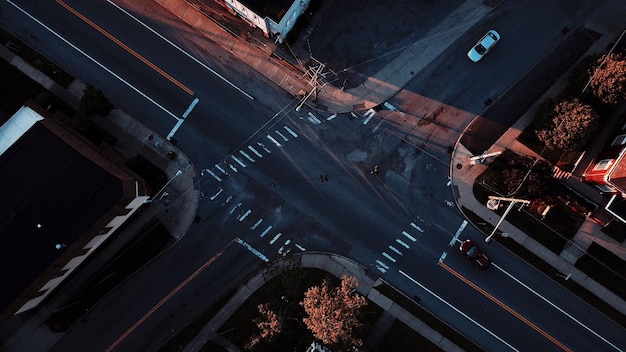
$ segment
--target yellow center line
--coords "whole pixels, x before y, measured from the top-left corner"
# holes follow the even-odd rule
[[[190,282],[210,265],[218,258],[219,258],[230,245],[238,240],[240,238],[236,237],[220,250],[216,255],[211,258],[200,267],[163,298],[163,299],[154,306],[146,313],[112,344],[104,352],[110,352],[115,348],[138,327],[157,310],[172,297]]]
[[[563,350],[566,351],[571,352],[572,350],[552,336],[543,330],[523,316],[487,292],[483,289],[448,266],[440,261],[439,265],[459,279],[483,295],[488,298],[514,316],[545,337]]]
[[[164,71],[148,60],[119,40],[83,15],[65,3],[61,0],[56,0],[56,2],[101,33],[102,34],[130,53],[144,63],[186,92],[191,95],[195,94],[191,89],[187,87]]]

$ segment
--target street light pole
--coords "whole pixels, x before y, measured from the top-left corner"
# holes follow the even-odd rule
[[[491,239],[495,234],[497,230],[507,215],[516,203],[522,203],[522,206],[526,204],[530,204],[530,201],[526,200],[511,198],[505,198],[501,197],[489,196],[489,200],[504,201],[509,201],[510,203],[504,213],[495,226],[490,235],[485,238],[485,243],[489,243]]]

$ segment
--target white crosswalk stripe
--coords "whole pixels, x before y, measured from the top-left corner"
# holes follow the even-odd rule
[[[396,262],[396,259],[394,258],[390,255],[385,252],[382,252],[382,255],[394,263]]]
[[[280,147],[283,145],[281,144],[275,139],[271,136],[269,135],[265,136],[277,146]]]
[[[286,142],[287,140],[288,142],[288,138],[279,131],[277,130],[274,131]]]
[[[298,136],[292,129],[285,125],[284,128],[285,130],[295,138],[299,137]]]
[[[256,162],[255,161],[254,159],[250,157],[251,156],[244,151],[242,150],[238,151],[247,159],[252,162]]]
[[[238,158],[236,156],[232,155],[231,154],[231,158],[237,162],[241,167],[246,167],[246,164]]]
[[[261,158],[263,157],[263,155],[259,153],[256,149],[249,145],[248,148],[250,150],[258,157]]]

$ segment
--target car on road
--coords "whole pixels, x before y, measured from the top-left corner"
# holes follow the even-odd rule
[[[492,29],[487,32],[469,51],[467,55],[470,60],[474,62],[478,62],[485,55],[491,50],[500,39],[500,34],[496,31]]]
[[[459,248],[461,253],[474,262],[477,267],[481,269],[485,269],[490,266],[491,260],[473,243],[470,239],[466,239],[466,240],[462,242]]]

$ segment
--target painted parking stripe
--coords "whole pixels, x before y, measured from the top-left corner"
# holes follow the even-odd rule
[[[252,147],[253,146],[248,145],[248,149],[252,151],[257,157],[261,158],[264,156],[257,151],[257,150]]]
[[[265,136],[277,146],[280,147],[283,145],[281,144],[275,139],[271,136],[269,135]]]
[[[285,124],[284,129],[295,138],[299,137],[298,136],[294,131],[287,126]]]
[[[238,151],[247,159],[252,162],[255,162],[255,160],[250,157],[251,156],[244,151],[242,150]]]
[[[275,235],[273,239],[270,241],[270,245],[273,245],[282,235],[283,234],[279,232],[279,233]]]
[[[414,242],[416,241],[416,238],[415,238],[409,234],[405,231],[402,231],[402,234],[409,239]]]
[[[396,261],[397,260],[385,252],[382,252],[383,257],[384,256],[391,261],[395,263]]]
[[[296,243],[295,246],[302,251],[306,251],[306,249],[300,245]]]
[[[277,130],[274,131],[286,142],[287,140],[288,142],[288,138],[279,131]]]
[[[407,249],[411,248],[410,247],[410,246],[401,240],[400,239],[396,239],[396,242],[399,243],[399,244]]]

